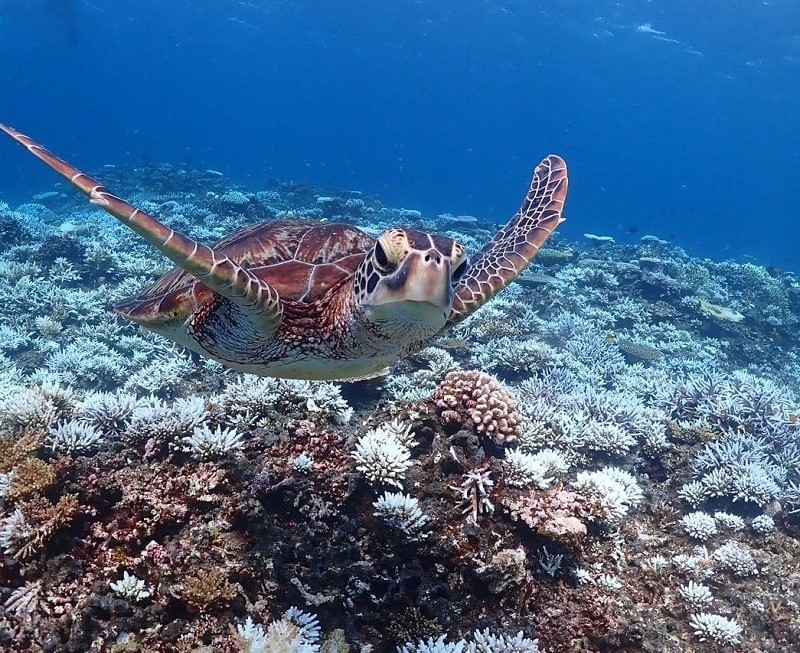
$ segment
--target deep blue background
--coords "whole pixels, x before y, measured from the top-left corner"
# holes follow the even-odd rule
[[[210,0],[0,0],[0,118],[82,167],[92,169],[107,163],[183,161],[220,170],[257,189],[269,178],[292,179],[377,194],[389,203],[434,212],[468,213],[502,220],[517,208],[533,165],[549,151],[561,153],[571,166],[571,190],[564,233],[575,238],[587,230],[630,240],[648,232],[673,239],[694,254],[717,257],[756,256],[760,262],[800,270],[797,248],[800,212],[800,2],[662,0],[625,2],[436,0],[305,0],[293,2]],[[19,201],[25,193],[50,189],[56,178],[9,143],[0,143],[0,199]],[[636,28],[647,23],[662,35]]]

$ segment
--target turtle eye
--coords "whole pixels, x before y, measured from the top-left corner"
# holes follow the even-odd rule
[[[389,260],[386,252],[380,242],[375,242],[374,257],[377,267],[382,271],[388,271],[395,267]]]
[[[451,276],[452,281],[455,282],[459,281],[466,272],[468,267],[468,260],[464,259],[455,269],[452,273]]]

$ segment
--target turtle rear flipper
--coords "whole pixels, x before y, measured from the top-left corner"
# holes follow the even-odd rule
[[[545,241],[564,220],[562,213],[567,193],[568,179],[566,162],[558,155],[549,155],[535,168],[529,191],[525,197],[519,210],[509,222],[481,249],[456,287],[452,310],[448,322],[448,327],[456,324],[473,313],[497,293],[517,278],[534,258]]]
[[[0,123],[0,129],[87,195],[92,203],[98,205],[141,236],[155,248],[181,268],[240,309],[257,331],[263,335],[273,333],[278,329],[282,318],[282,307],[278,292],[251,272],[217,251],[169,228],[158,220],[112,194],[98,182],[56,156],[28,137],[13,129]]]

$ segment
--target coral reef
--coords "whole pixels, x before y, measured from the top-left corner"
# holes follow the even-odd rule
[[[113,316],[109,304],[152,282],[166,264],[128,232],[75,198],[44,195],[14,209],[0,202],[0,649],[12,651],[114,651],[263,653],[269,651],[417,651],[680,652],[729,650],[793,651],[800,636],[800,418],[800,283],[795,276],[754,265],[695,259],[666,241],[647,235],[633,246],[595,238],[573,244],[556,238],[525,275],[491,303],[383,377],[346,385],[261,379],[225,371]],[[230,186],[220,173],[165,166],[113,167],[102,172],[109,185],[199,240],[215,240],[252,221],[298,217],[351,222],[373,233],[395,223],[450,234],[475,250],[489,225],[467,216],[430,217],[414,210],[389,208],[363,195],[282,183],[256,191]]]

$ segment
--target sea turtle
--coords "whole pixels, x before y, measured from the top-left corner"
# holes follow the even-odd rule
[[[559,156],[549,155],[535,169],[529,190],[515,216],[468,262],[464,246],[450,238],[405,228],[390,228],[375,238],[348,224],[325,224],[306,220],[274,221],[247,227],[208,247],[177,232],[107,191],[103,186],[14,129],[0,124],[0,129],[72,183],[98,205],[132,229],[177,266],[145,291],[114,306],[119,314],[187,348],[235,370],[264,376],[326,380],[350,380],[377,375],[390,365],[422,347],[442,331],[466,318],[514,280],[525,268],[561,221],[568,185],[566,164]]]

